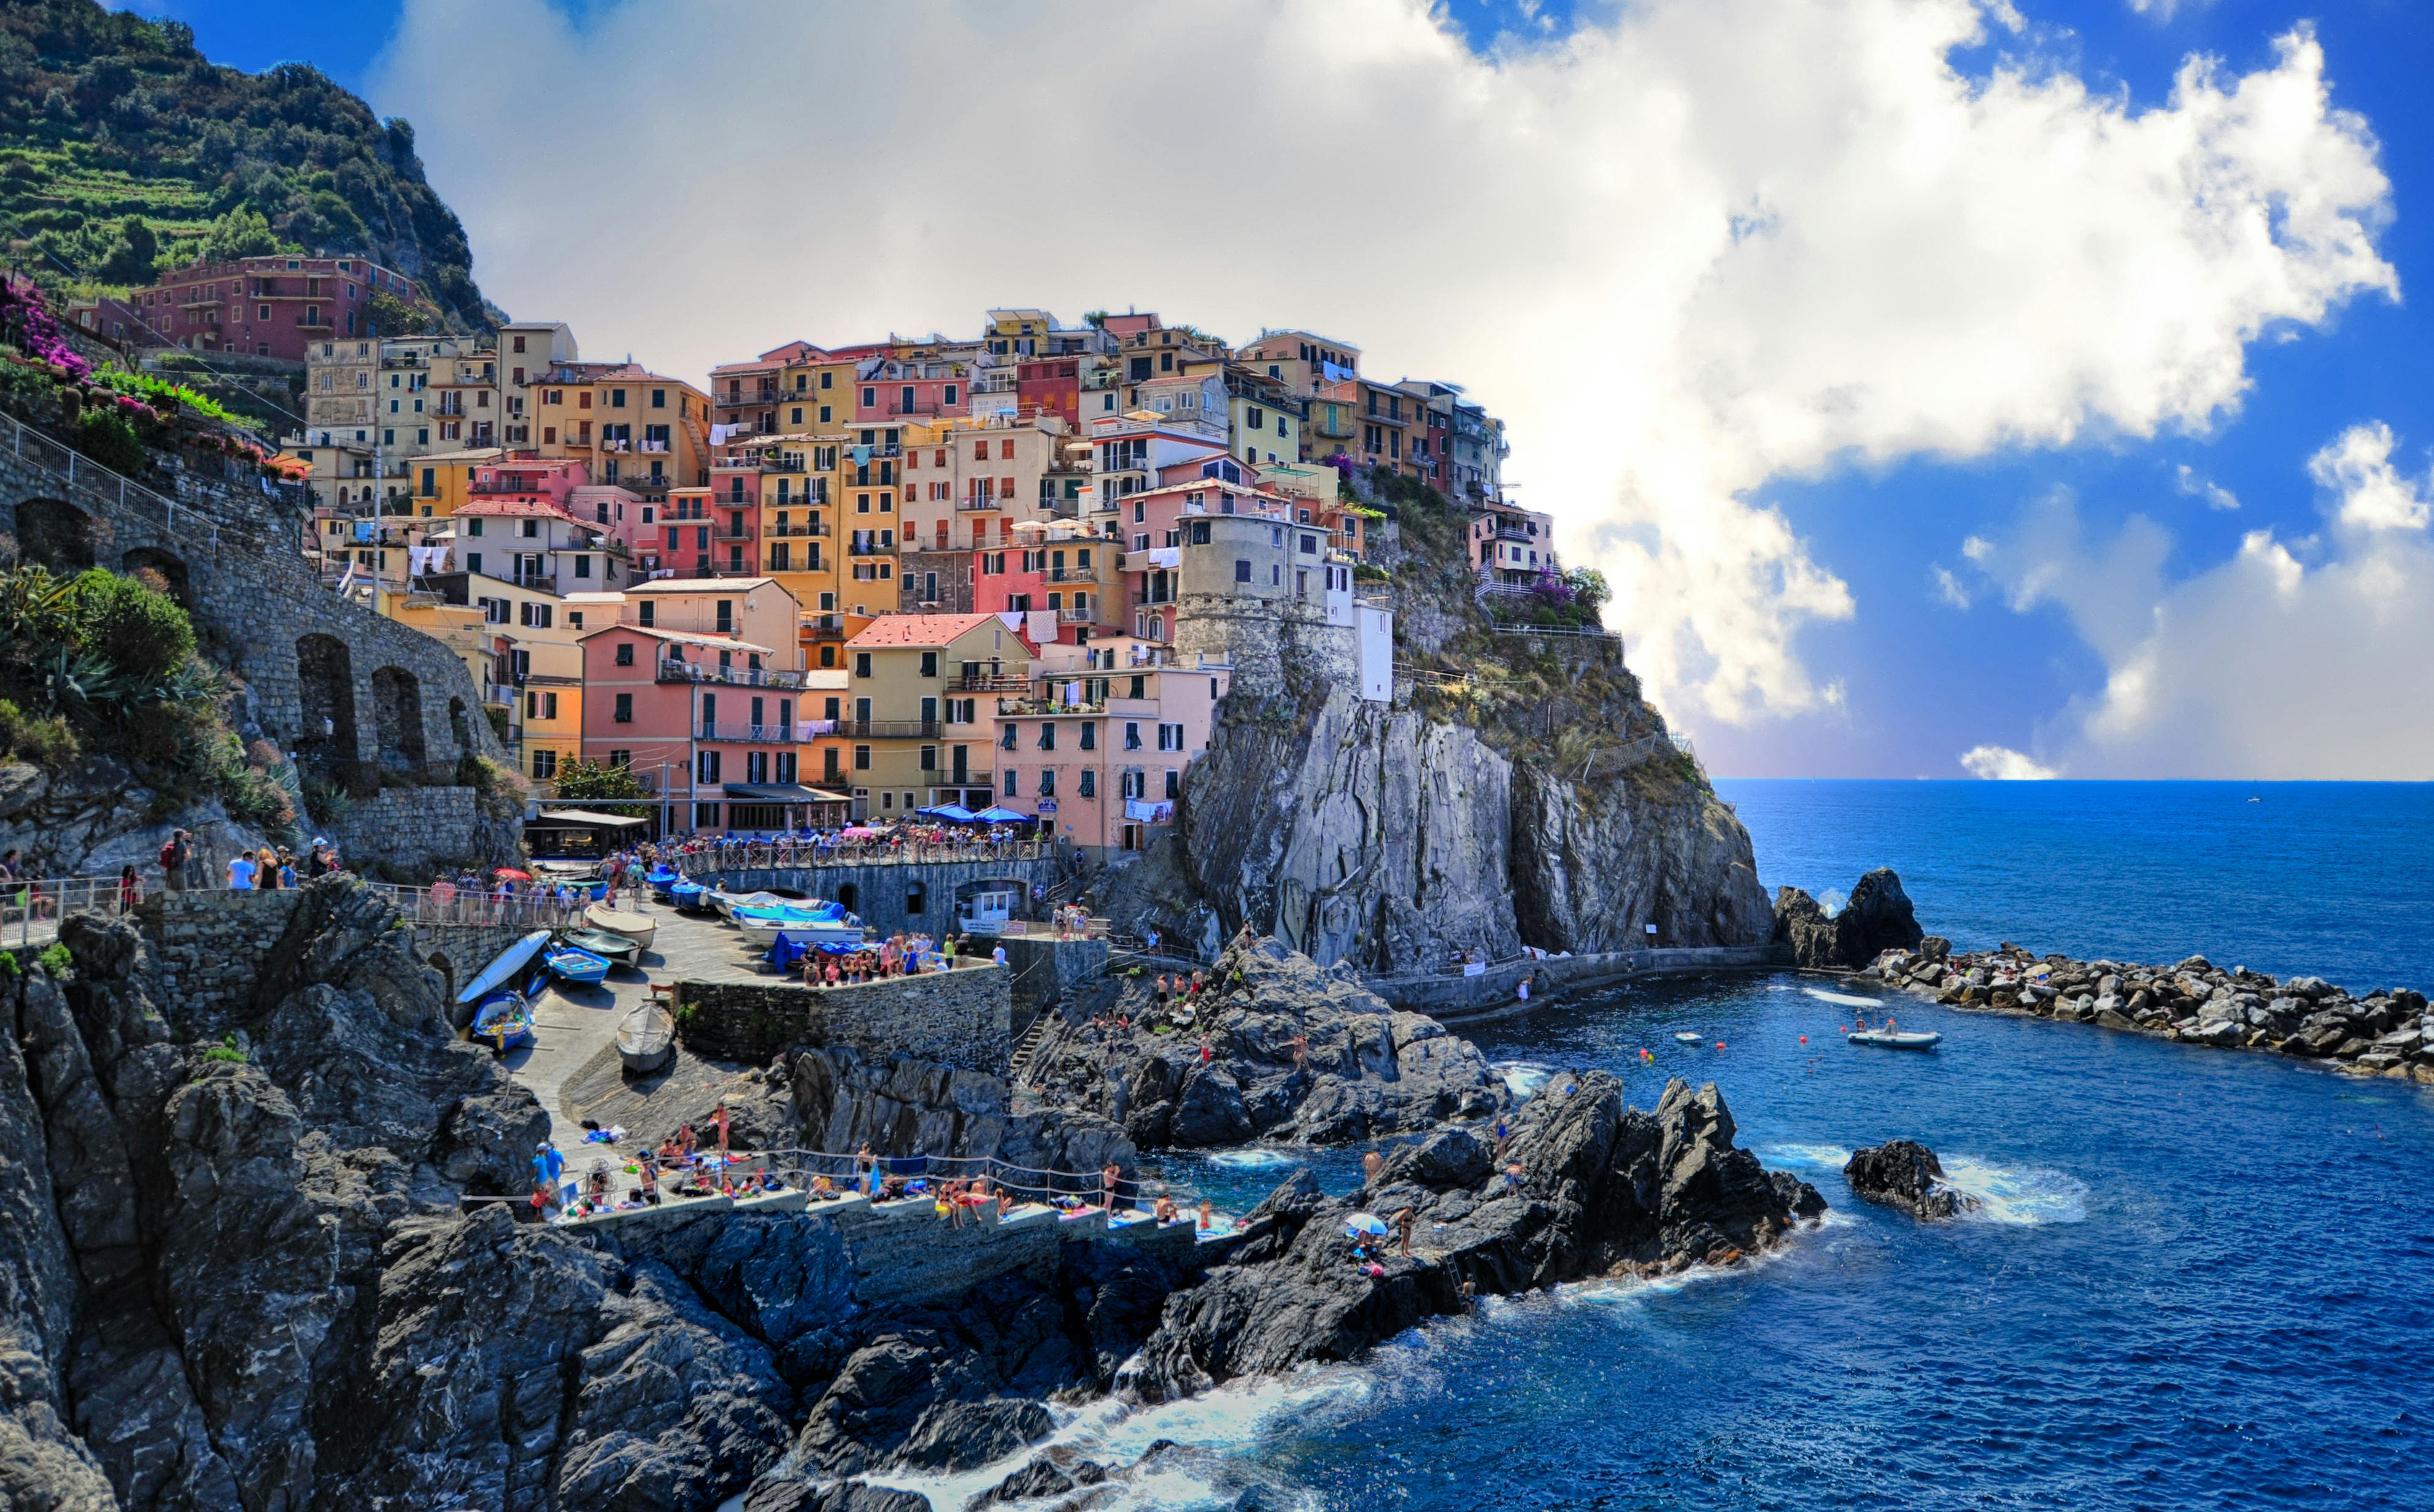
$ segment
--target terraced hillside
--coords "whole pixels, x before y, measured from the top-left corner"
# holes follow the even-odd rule
[[[25,247],[24,262],[58,277],[60,262],[103,287],[147,282],[154,266],[181,264],[198,255],[300,249],[321,253],[362,252],[418,280],[428,291],[441,319],[459,327],[483,322],[487,306],[471,276],[470,248],[458,219],[424,180],[408,123],[379,120],[364,102],[305,64],[285,64],[256,76],[212,63],[197,50],[189,26],[106,10],[94,0],[12,0],[0,9],[0,238]]]

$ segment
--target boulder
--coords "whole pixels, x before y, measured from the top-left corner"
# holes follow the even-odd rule
[[[1939,1159],[1926,1145],[1911,1140],[1896,1140],[1878,1146],[1856,1150],[1843,1170],[1855,1194],[1867,1200],[1903,1209],[1921,1220],[1945,1220],[1980,1207],[1980,1199],[1946,1183]]]

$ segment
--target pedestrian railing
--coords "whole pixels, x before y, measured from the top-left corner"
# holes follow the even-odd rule
[[[443,882],[423,888],[374,883],[367,885],[396,908],[402,920],[417,925],[475,925],[555,930],[576,922],[589,900],[588,895],[562,902],[546,884],[518,885],[519,890],[511,894]],[[534,891],[520,890],[529,885]]]
[[[131,904],[142,896],[141,885],[130,894],[122,894],[122,880],[114,877],[27,879],[0,882],[0,948],[20,948],[56,941],[60,920],[66,913],[84,912],[115,915],[131,912]]]
[[[1050,853],[1050,843],[1037,840],[1011,840],[968,842],[779,840],[698,842],[672,852],[663,845],[660,859],[688,877],[737,869],[872,865],[901,865],[1037,860]]]
[[[64,483],[69,493],[153,518],[168,535],[207,541],[214,555],[218,545],[218,524],[207,516],[94,461],[62,443],[29,427],[10,416],[0,414],[0,437],[9,453],[25,462],[42,468]]]

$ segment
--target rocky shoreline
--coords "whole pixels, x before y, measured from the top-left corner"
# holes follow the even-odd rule
[[[2265,1050],[2328,1063],[2352,1074],[2401,1077],[2434,1085],[2434,1018],[2423,992],[2385,988],[2359,997],[2315,975],[2278,978],[2239,966],[2225,970],[2196,954],[2168,966],[2036,954],[2007,943],[1994,951],[1953,954],[1947,941],[1928,936],[1915,950],[1888,950],[1858,973],[1950,1006],[2072,1021],[2217,1047]]]

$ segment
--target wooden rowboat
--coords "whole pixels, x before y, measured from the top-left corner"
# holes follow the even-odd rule
[[[605,903],[593,903],[585,909],[584,919],[591,928],[627,938],[641,948],[647,949],[655,938],[656,923],[646,916],[613,908]]]
[[[674,1054],[674,1022],[666,1008],[648,1004],[636,1007],[621,1022],[615,1037],[620,1059],[626,1070],[641,1073],[660,1069]]]

